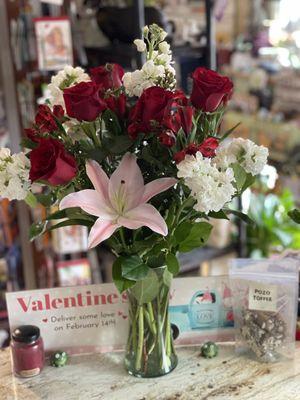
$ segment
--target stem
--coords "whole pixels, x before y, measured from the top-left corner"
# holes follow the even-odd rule
[[[141,364],[143,352],[144,331],[144,323],[143,306],[139,304],[138,309],[138,342],[136,358],[135,365],[136,370],[140,370],[141,368]]]
[[[119,231],[120,233],[121,242],[123,246],[125,251],[127,251],[128,250],[125,239],[124,230],[122,226]]]

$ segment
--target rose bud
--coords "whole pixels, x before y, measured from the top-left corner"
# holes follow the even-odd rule
[[[113,89],[119,89],[122,85],[122,78],[124,74],[124,70],[120,65],[116,64],[112,64],[106,63],[108,64],[93,68],[90,70],[91,78],[95,83],[101,85],[104,90]]]
[[[191,97],[191,101],[194,107],[201,110],[205,112],[212,112],[216,110],[219,106],[227,103],[231,96],[233,91],[233,83],[228,77],[219,75],[217,72],[207,69],[203,67],[198,67],[192,75],[193,81],[193,87]]]
[[[182,150],[174,154],[173,158],[176,163],[177,164],[178,164],[185,159],[186,154],[185,150]]]
[[[175,139],[174,134],[170,131],[164,131],[166,132],[162,132],[158,137],[161,144],[167,147],[172,147],[175,143]]]
[[[215,149],[216,150],[219,144],[219,142],[217,138],[207,138],[203,143],[199,145],[198,150],[199,151],[201,152],[204,157],[214,157],[216,153]]]

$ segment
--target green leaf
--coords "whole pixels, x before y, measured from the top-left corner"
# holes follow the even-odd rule
[[[247,178],[247,174],[245,170],[237,163],[235,163],[231,165],[231,166],[234,172],[234,174],[236,185],[238,192],[241,192],[243,188]]]
[[[112,153],[117,154],[123,153],[125,152],[132,146],[133,142],[128,136],[117,136],[119,137],[115,137],[114,140],[109,143],[109,149]]]
[[[102,117],[105,124],[107,130],[117,136],[118,134],[119,136],[122,132],[122,131],[118,118],[114,112],[108,109],[102,113]]]
[[[182,252],[188,252],[196,248],[202,247],[205,244],[209,237],[210,233],[212,229],[212,225],[206,222],[204,222],[194,223],[189,234],[179,245],[179,251]]]
[[[53,194],[51,193],[47,194],[37,194],[35,195],[38,202],[44,206],[46,207],[50,207],[55,202],[55,198]]]
[[[192,224],[188,221],[185,221],[176,227],[176,228],[174,232],[174,236],[176,240],[176,243],[179,244],[186,239],[186,238],[189,234],[192,228]]]
[[[115,285],[120,293],[121,293],[133,286],[136,282],[127,279],[122,276],[122,262],[121,258],[117,258],[113,264],[112,269],[112,277]]]
[[[246,179],[243,186],[241,191],[243,192],[249,187],[253,184],[256,178],[256,177],[249,173],[247,173],[246,178]]]
[[[221,211],[215,212],[213,211],[209,212],[208,216],[215,219],[225,219],[229,220],[229,219],[226,214],[223,210],[219,210]]]
[[[30,226],[29,233],[29,238],[31,242],[41,235],[46,231],[47,223],[49,222],[45,221],[43,221],[41,222],[35,223]]]
[[[222,141],[228,137],[241,123],[242,122],[238,122],[235,126],[228,130],[220,139],[220,141]]]
[[[61,219],[66,218],[67,214],[66,216],[66,209],[62,210],[59,210],[49,215],[48,215],[46,219],[48,220]]]
[[[289,210],[288,215],[292,220],[298,224],[300,224],[300,210],[298,209],[294,209],[290,211]]]
[[[51,227],[47,229],[47,231],[51,231],[55,229],[63,227],[68,226],[80,225],[90,227],[93,225],[93,222],[83,219],[77,219],[73,220],[67,219],[69,220],[66,220],[51,226]]]
[[[28,193],[25,199],[26,204],[32,208],[36,207],[37,203],[37,199],[35,195],[31,192],[28,192]]]
[[[145,278],[147,276],[149,269],[149,267],[143,263],[142,259],[138,256],[136,255],[132,255],[134,256],[125,257],[121,257],[121,261],[122,275],[124,278],[135,281],[138,281]]]
[[[96,161],[99,163],[101,163],[107,156],[108,155],[108,151],[104,149],[100,148],[94,148],[87,151],[87,156],[88,158]]]
[[[173,274],[173,276],[176,276],[178,273],[180,269],[180,266],[177,258],[174,254],[170,253],[166,255],[166,261],[167,267],[169,272]]]
[[[170,288],[172,282],[173,276],[173,274],[166,268],[163,274],[163,279],[165,286],[168,286],[166,287]]]
[[[38,145],[39,144],[26,137],[23,137],[20,144],[22,148],[31,149],[33,149],[36,148]]]
[[[131,289],[132,292],[139,304],[147,303],[152,301],[157,295],[159,290],[159,283],[158,278],[156,274],[153,270],[150,269],[147,275],[144,279],[137,282]]]
[[[228,209],[227,214],[232,214],[236,216],[248,224],[253,225],[256,223],[247,215],[239,211],[235,210],[229,210]]]

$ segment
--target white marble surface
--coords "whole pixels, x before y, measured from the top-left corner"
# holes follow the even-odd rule
[[[234,399],[261,400],[300,400],[300,343],[297,347],[295,361],[287,361],[275,364],[263,364],[234,355],[233,344],[220,345],[220,356],[211,360],[206,360],[199,356],[199,348],[178,348],[179,364],[172,373],[162,378],[146,379],[135,378],[128,375],[124,369],[122,361],[123,357],[122,353],[97,354],[86,356],[76,356],[71,358],[67,366],[59,369],[47,366],[40,376],[24,380],[13,377],[11,371],[10,350],[0,351],[0,400],[38,400],[42,399],[53,400],[131,400],[226,400]]]

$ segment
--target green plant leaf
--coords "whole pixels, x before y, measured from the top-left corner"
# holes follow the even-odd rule
[[[224,134],[223,135],[220,139],[220,141],[222,141],[228,137],[241,123],[242,122],[238,122],[235,126],[230,129]]]
[[[29,237],[30,241],[32,241],[34,240],[45,232],[46,230],[47,225],[48,221],[40,221],[42,222],[35,223],[30,226],[29,233]]]
[[[255,182],[256,177],[249,173],[248,174],[247,172],[245,181],[241,190],[243,192]]]
[[[238,192],[241,192],[243,188],[247,178],[247,174],[245,170],[237,163],[235,163],[231,165],[231,166],[234,172],[235,181]]]
[[[290,211],[289,210],[288,215],[292,220],[298,224],[300,224],[300,210],[298,209],[294,209]]]
[[[121,257],[122,276],[127,279],[135,281],[138,281],[145,278],[147,276],[149,269],[149,267],[143,263],[142,259],[138,256],[136,255],[132,255],[134,256],[125,257]]]
[[[252,225],[256,223],[247,215],[239,211],[235,210],[229,210],[228,209],[227,214],[232,214],[236,216],[248,224]]]
[[[176,243],[179,244],[186,239],[186,238],[189,234],[192,228],[192,224],[188,221],[185,221],[176,227],[176,228],[174,232],[174,236],[176,240]]]
[[[163,274],[163,279],[165,286],[168,286],[166,287],[170,288],[172,282],[173,276],[173,274],[167,269],[169,268],[166,268]]]
[[[209,237],[210,233],[212,229],[212,225],[206,222],[201,222],[193,224],[190,232],[188,236],[179,245],[179,251],[182,252],[188,252],[196,248],[202,247],[207,241]]]
[[[115,285],[120,293],[121,293],[133,286],[136,282],[127,279],[122,276],[122,262],[121,258],[117,258],[113,264],[112,269],[112,277]]]
[[[117,136],[118,135],[120,135],[122,131],[118,118],[114,112],[108,109],[102,113],[102,117],[105,124],[107,130]]]
[[[157,295],[159,290],[159,283],[158,278],[156,274],[153,270],[150,269],[147,275],[144,279],[137,282],[136,283],[131,289],[132,292],[139,304],[147,303],[152,301]]]
[[[46,207],[50,207],[55,201],[55,195],[54,197],[53,193],[46,194],[42,194],[40,193],[35,195],[38,202],[44,206]]]
[[[25,199],[26,204],[32,208],[35,208],[37,204],[37,202],[38,202],[36,197],[32,192],[28,192],[28,193]]]
[[[93,222],[83,219],[77,219],[73,220],[67,219],[69,220],[66,220],[51,226],[51,227],[47,229],[47,231],[51,231],[55,229],[67,226],[80,225],[90,227],[93,225]]]
[[[221,211],[215,212],[213,211],[209,212],[208,216],[215,219],[225,219],[229,220],[229,219],[226,214],[223,210],[219,210]]]
[[[173,274],[173,276],[175,276],[179,273],[180,267],[180,266],[179,262],[177,258],[174,254],[170,253],[166,255],[166,261],[167,267],[169,272]]]
[[[99,163],[100,163],[107,157],[108,153],[108,151],[102,148],[93,148],[87,151],[87,158],[89,158],[98,162]]]

